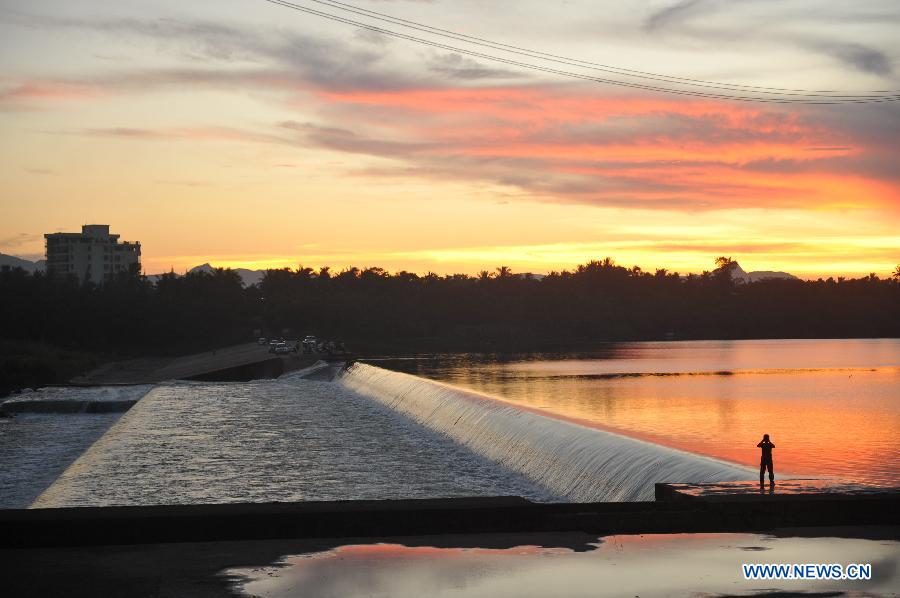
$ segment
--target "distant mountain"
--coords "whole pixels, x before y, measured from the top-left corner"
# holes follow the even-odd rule
[[[211,274],[215,272],[215,268],[208,263],[203,264],[192,268],[186,273],[204,273]]]
[[[745,272],[736,261],[732,271],[732,278],[746,282],[755,282],[767,279],[778,279],[797,280],[798,278],[790,273],[779,271],[757,271]],[[14,268],[19,267],[29,272],[43,271],[47,268],[45,260],[32,261],[11,255],[0,253],[0,267],[7,266]],[[240,278],[244,287],[260,284],[266,270],[253,270],[242,268],[233,268]],[[211,273],[217,269],[209,263],[205,263],[192,268],[187,272],[192,273],[202,272]],[[518,274],[517,276],[524,278],[530,276],[539,280],[544,278],[544,274]],[[159,280],[161,274],[145,276],[148,280],[155,283]]]
[[[44,271],[46,267],[46,263],[45,260],[32,261],[14,256],[0,253],[0,267],[7,266],[14,268],[18,267],[28,272]]]
[[[797,277],[787,272],[775,271],[759,271],[745,272],[736,261],[732,271],[732,278],[736,280],[740,279],[746,282],[755,282],[767,279],[780,279],[797,280]]]
[[[241,268],[233,268],[232,270],[236,272],[241,280],[243,286],[245,287],[258,284],[261,280],[266,270],[252,270]],[[201,272],[209,274],[213,273],[217,268],[208,263],[205,263],[192,268],[186,273],[199,273]],[[153,275],[146,275],[145,278],[151,282],[157,283],[163,274],[155,274]]]
[[[245,287],[255,285],[259,283],[265,273],[265,270],[251,270],[243,268],[234,268],[233,270],[237,273]],[[216,268],[208,263],[204,263],[189,270],[189,273],[205,272],[210,273],[214,272]]]

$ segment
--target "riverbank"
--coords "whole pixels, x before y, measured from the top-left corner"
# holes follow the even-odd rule
[[[151,384],[169,380],[237,381],[279,377],[284,373],[308,367],[319,360],[322,356],[298,354],[278,355],[270,353],[268,345],[260,345],[254,342],[235,345],[173,358],[146,358],[111,362],[84,374],[73,378],[70,382],[74,385],[89,386],[128,384]]]
[[[71,351],[43,343],[0,341],[0,400],[22,390],[58,385],[83,386],[108,386],[153,384],[169,380],[240,381],[277,377],[285,373],[309,367],[324,356],[293,353],[285,355],[276,355],[269,352],[269,346],[254,342],[222,347],[202,352],[179,356],[152,356],[113,361],[109,355]]]
[[[97,367],[106,361],[109,357],[94,353],[64,349],[47,343],[22,341],[0,340],[0,399],[24,388],[35,388],[52,384],[64,383],[71,378]]]

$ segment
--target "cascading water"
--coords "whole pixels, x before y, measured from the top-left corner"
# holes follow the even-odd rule
[[[498,399],[438,382],[365,364],[354,364],[340,377],[340,384],[401,412],[422,425],[448,436],[472,450],[514,471],[521,472],[553,493],[578,502],[652,500],[655,482],[711,482],[754,479],[754,471],[714,459],[688,453],[524,410]]]
[[[120,419],[124,412],[152,388],[149,384],[144,386],[76,388],[70,387],[54,387],[24,392],[0,404],[0,501],[0,508],[25,508],[42,492],[74,461]]]
[[[322,500],[361,500],[516,495],[535,500],[550,500],[554,497],[525,476],[503,468],[445,436],[421,426],[404,415],[330,381],[333,367],[326,364],[277,379],[246,382],[171,382],[158,385],[54,480],[47,480],[30,506],[34,508],[129,505],[287,502]],[[3,470],[0,466],[0,505],[2,501]]]

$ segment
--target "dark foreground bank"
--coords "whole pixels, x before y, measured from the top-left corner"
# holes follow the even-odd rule
[[[735,500],[723,499],[721,485],[708,494],[683,485],[659,485],[657,503],[536,504],[516,497],[277,504],[244,504],[0,511],[2,580],[3,595],[77,598],[103,596],[224,598],[238,596],[420,596],[425,587],[439,595],[443,590],[480,598],[514,590],[517,596],[681,595],[699,591],[758,594],[758,587],[805,591],[821,587],[813,582],[751,582],[740,579],[740,562],[765,562],[765,557],[798,560],[826,550],[829,563],[843,554],[874,563],[875,576],[868,582],[830,582],[836,589],[879,590],[893,586],[896,574],[884,557],[893,553],[900,538],[900,494],[763,494],[744,492]]]
[[[895,595],[899,576],[894,565],[900,544],[900,526],[861,527],[776,529],[764,534],[688,534],[600,536],[576,532],[560,533],[464,534],[241,541],[0,550],[4,573],[2,586],[6,597],[83,598],[122,596],[133,598],[297,598],[334,598],[452,596],[459,598],[493,598],[510,595],[518,598],[628,596],[796,596]],[[741,576],[742,562],[805,562],[812,557],[823,562],[845,562],[849,558],[873,564],[872,579],[864,581],[746,581]]]
[[[670,500],[667,485],[658,485],[657,502],[607,503],[534,503],[518,497],[248,504],[192,505],[10,510],[0,511],[0,528],[4,529],[0,547],[74,546],[305,538],[490,533],[581,532],[600,535],[619,534],[767,531],[777,527],[799,527],[900,525],[900,492],[857,494],[760,494],[735,500],[697,498]]]

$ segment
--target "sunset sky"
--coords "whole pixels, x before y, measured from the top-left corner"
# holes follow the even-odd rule
[[[531,70],[398,39],[258,0],[0,1],[0,252],[36,259],[43,256],[43,233],[106,222],[126,240],[141,240],[146,273],[180,270],[205,262],[232,267],[377,266],[398,270],[472,273],[504,264],[519,272],[545,273],[611,255],[622,265],[696,272],[711,269],[716,255],[733,256],[745,270],[785,270],[800,276],[889,274],[900,261],[900,102],[832,105],[775,104],[702,98],[607,85]],[[605,2],[595,0],[347,0],[351,4],[458,32],[544,52],[642,71],[732,84],[841,91],[900,90],[900,3],[890,0],[855,3],[818,0],[688,0]],[[297,4],[339,13],[304,0]]]

